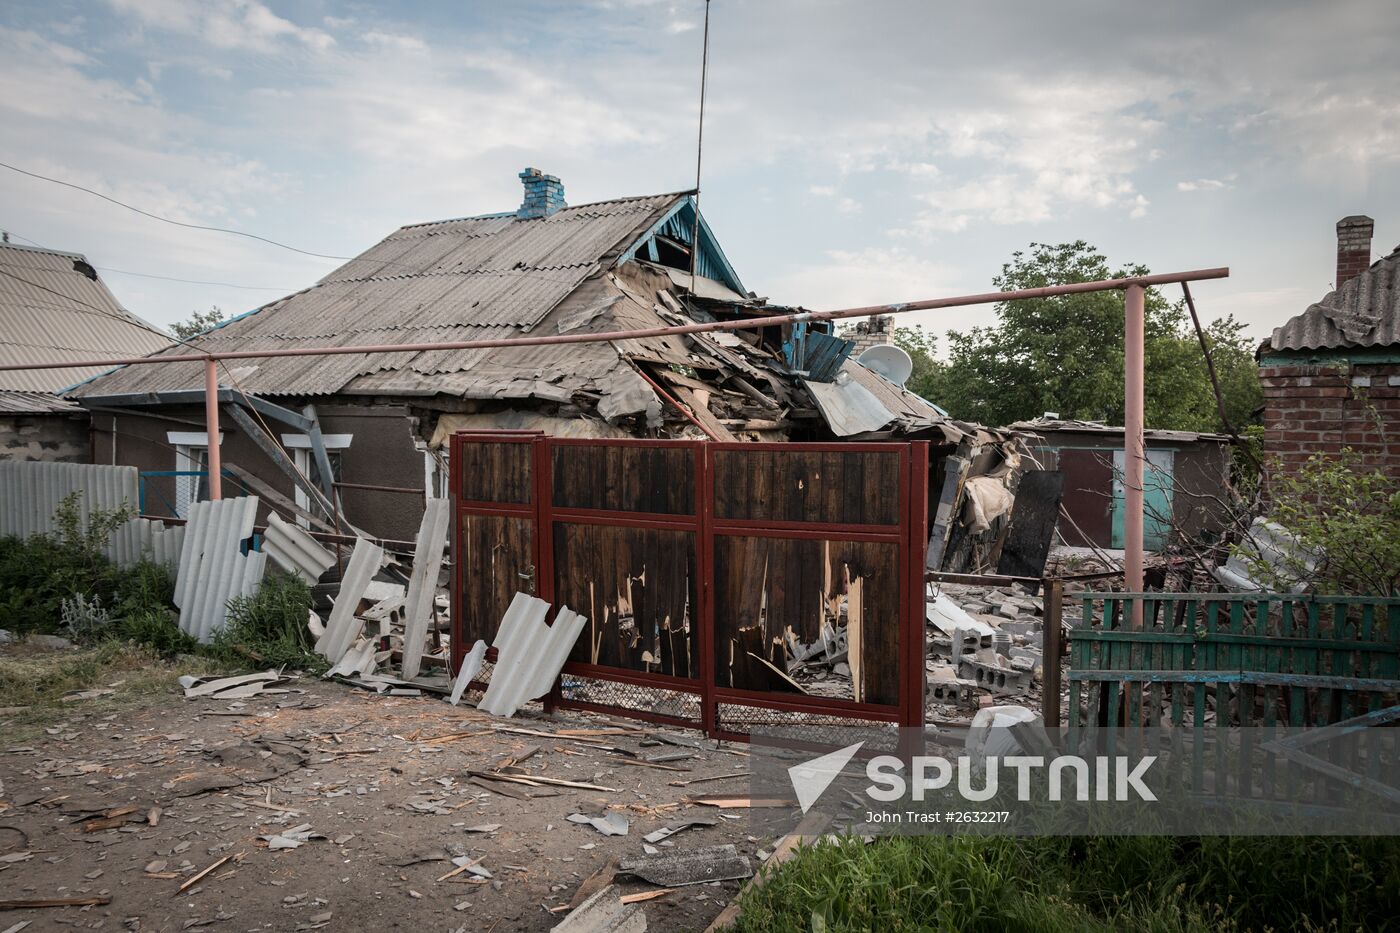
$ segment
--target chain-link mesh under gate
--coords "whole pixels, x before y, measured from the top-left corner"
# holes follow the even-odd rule
[[[851,720],[922,726],[924,705],[923,561],[927,530],[927,443],[755,444],[669,440],[553,438],[526,432],[459,433],[452,439],[453,557],[453,667],[478,638],[491,642],[514,593],[524,591],[589,619],[546,703],[700,728],[715,738],[743,738],[753,729]],[[821,670],[811,676],[804,660],[821,656]]]

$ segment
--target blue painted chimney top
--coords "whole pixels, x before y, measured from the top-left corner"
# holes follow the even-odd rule
[[[567,206],[564,197],[564,189],[558,177],[542,173],[538,168],[526,167],[519,175],[524,187],[524,199],[516,214],[519,219],[526,219],[547,217]]]

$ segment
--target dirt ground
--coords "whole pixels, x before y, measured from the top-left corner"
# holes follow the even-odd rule
[[[761,840],[750,837],[746,812],[685,803],[688,794],[748,794],[744,747],[716,744],[700,734],[578,714],[498,720],[434,697],[389,697],[308,677],[292,682],[289,693],[238,700],[184,699],[177,689],[115,710],[79,701],[62,720],[20,734],[0,717],[0,899],[110,897],[107,905],[0,911],[0,931],[27,919],[30,930],[349,930],[531,931],[551,929],[584,881],[614,860],[643,855],[643,834],[694,817],[716,825],[686,829],[657,846],[662,853],[733,842],[757,869]],[[682,886],[643,904],[652,931],[701,931],[735,894],[741,881]],[[468,772],[489,769],[539,746],[519,767],[530,773],[610,788],[602,791],[478,782]],[[631,823],[626,836],[608,836],[568,816],[621,814]],[[262,838],[307,824],[313,836],[295,848],[272,848]],[[604,743],[632,751],[635,761],[667,757],[663,767],[621,763],[624,759],[589,743]],[[654,891],[657,886],[619,875],[620,893]],[[626,729],[607,735],[562,736],[560,729]],[[547,737],[496,731],[503,726],[552,733]],[[450,858],[478,857],[475,867],[459,871]],[[730,775],[682,788],[669,782]],[[656,743],[660,733],[697,747]]]

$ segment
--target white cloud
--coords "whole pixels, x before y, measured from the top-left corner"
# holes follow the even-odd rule
[[[428,47],[424,41],[412,36],[390,33],[377,30],[370,30],[363,35],[364,41],[368,44],[376,46],[386,47],[408,52],[425,52]]]
[[[808,191],[811,195],[819,197],[833,197],[836,193],[836,187],[828,185],[814,185],[809,187]]]
[[[936,260],[904,248],[867,247],[860,249],[827,251],[819,261],[799,266],[772,278],[765,286],[771,286],[773,296],[778,300],[817,310],[826,310],[955,294],[961,278],[958,271]]]
[[[1182,192],[1189,192],[1219,190],[1233,187],[1228,181],[1217,179],[1202,178],[1194,180],[1177,181],[1176,190]]]
[[[134,16],[148,26],[198,38],[217,48],[271,50],[279,40],[288,39],[314,50],[324,51],[335,45],[334,38],[319,28],[300,26],[276,14],[257,0],[107,0],[117,11]]]

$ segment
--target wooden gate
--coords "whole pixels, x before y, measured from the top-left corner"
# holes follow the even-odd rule
[[[490,642],[511,598],[520,590],[584,614],[589,620],[547,703],[701,728],[714,737],[742,738],[755,728],[833,721],[922,725],[924,704],[923,554],[927,535],[928,448],[926,443],[824,444],[726,444],[695,441],[548,438],[537,434],[477,433],[454,436],[451,455],[454,507],[453,665],[477,638]],[[815,695],[790,681],[788,661],[819,645],[847,653],[850,687]]]

